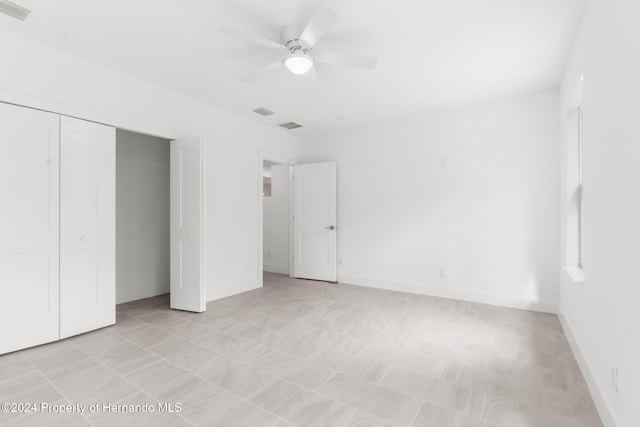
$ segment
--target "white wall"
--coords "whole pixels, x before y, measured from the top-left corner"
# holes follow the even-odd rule
[[[263,253],[264,271],[289,275],[289,166],[285,165],[275,165],[271,167],[271,176],[272,196],[263,198],[264,219],[263,228],[264,232],[263,247]]]
[[[170,176],[170,146],[167,140],[117,129],[116,136],[116,302],[121,303],[163,294],[169,292],[170,278],[170,194],[169,190]]]
[[[567,332],[573,340],[574,349],[591,389],[604,422],[609,426],[637,426],[640,419],[640,333],[638,329],[640,322],[640,287],[637,282],[640,275],[640,201],[638,188],[640,181],[640,124],[638,104],[640,97],[640,27],[638,23],[640,4],[637,0],[592,0],[589,5],[564,78],[561,90],[561,118],[565,118],[566,110],[580,77],[584,73],[584,139],[584,284],[575,284],[563,273],[560,288],[560,314]],[[618,394],[611,387],[611,366],[618,367]],[[566,235],[565,213],[567,194],[562,193],[563,216],[562,237]],[[562,158],[566,159],[566,145],[562,143]],[[563,248],[568,243],[563,238]]]
[[[240,117],[79,58],[69,55],[5,30],[0,30],[0,51],[3,55],[0,70],[0,101],[25,104],[145,133],[166,137],[201,136],[206,139],[205,152],[206,187],[205,192],[206,215],[205,222],[205,269],[208,301],[259,287],[261,274],[258,259],[258,207],[261,173],[259,167],[259,152],[268,152],[295,161],[299,154],[299,140],[295,135]]]
[[[555,311],[557,298],[559,245],[558,195],[559,187],[559,145],[558,94],[552,91],[396,121],[391,123],[319,135],[303,139],[303,162],[338,161],[338,279],[343,282],[547,311]]]

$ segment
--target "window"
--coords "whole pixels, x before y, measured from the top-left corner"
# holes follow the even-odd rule
[[[578,211],[577,213],[578,217],[578,266],[583,269],[583,105],[581,102],[578,108],[578,165],[578,186],[577,190],[578,206],[577,205]]]
[[[566,117],[566,185],[567,194],[566,215],[566,255],[565,269],[574,282],[580,283],[584,281],[583,269],[584,265],[584,197],[583,166],[584,134],[584,125],[585,121],[583,97],[583,82],[581,78],[575,93],[568,106]]]

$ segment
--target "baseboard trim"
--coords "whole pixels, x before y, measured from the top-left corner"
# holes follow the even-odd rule
[[[166,285],[152,285],[141,287],[137,287],[128,289],[116,290],[116,304],[119,304],[165,294],[170,292],[170,287],[167,283]]]
[[[575,356],[580,369],[586,382],[604,426],[609,427],[616,427],[620,425],[615,417],[608,400],[602,392],[602,386],[594,375],[590,364],[574,334],[570,325],[563,313],[559,309],[558,317],[570,345]]]
[[[446,287],[437,285],[431,285],[423,283],[404,282],[349,275],[340,274],[337,280],[341,283],[412,293],[444,298],[460,300],[472,302],[548,313],[557,313],[557,303],[553,301],[486,292],[466,289]]]
[[[207,293],[207,302],[217,301],[221,299],[251,291],[262,288],[262,283],[257,284],[255,283],[248,283],[244,284],[236,284],[235,288],[216,289],[216,293],[210,292]]]
[[[268,272],[288,275],[289,273],[289,266],[287,265],[282,265],[266,264],[267,263],[263,264],[263,271]]]

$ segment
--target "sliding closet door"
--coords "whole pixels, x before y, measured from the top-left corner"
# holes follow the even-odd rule
[[[63,116],[61,120],[60,163],[60,218],[61,234],[60,257],[60,337],[65,338],[115,323],[115,128]]]
[[[59,312],[58,276],[59,272],[59,200],[58,196],[59,180],[58,158],[59,154],[59,115],[0,103],[0,319],[0,354],[56,340],[59,338],[58,318]]]

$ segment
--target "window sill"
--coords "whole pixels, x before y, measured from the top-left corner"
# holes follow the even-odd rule
[[[568,266],[566,265],[563,267],[566,272],[572,281],[577,284],[581,284],[584,283],[584,272],[582,268],[578,266]]]

